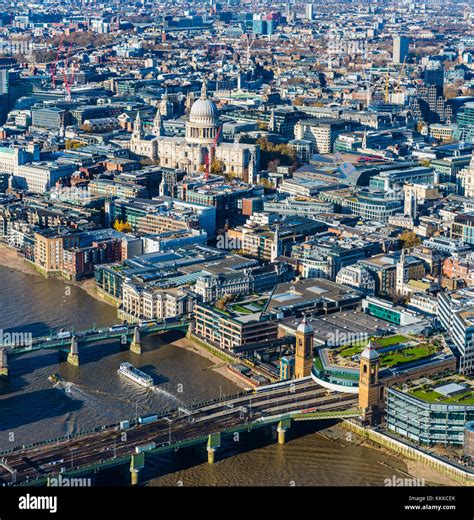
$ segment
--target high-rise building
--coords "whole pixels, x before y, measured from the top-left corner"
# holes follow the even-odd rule
[[[439,95],[443,95],[444,77],[444,68],[426,68],[423,74],[423,80],[424,84],[428,86],[435,85],[439,91]]]
[[[474,142],[474,102],[468,102],[464,105],[464,109],[459,113],[457,117],[457,124],[459,128],[460,140],[470,142]]]
[[[306,17],[308,20],[312,20],[314,15],[314,4],[310,3],[307,3],[305,7]]]
[[[413,99],[411,107],[414,117],[418,121],[424,121],[431,124],[436,123],[451,124],[454,116],[452,105],[446,102],[445,98],[443,96],[443,88],[433,83],[432,85],[423,84],[418,87],[417,92],[417,96]]]
[[[474,372],[474,288],[464,288],[455,291],[442,293],[438,293],[438,318],[443,328],[449,333],[456,348],[455,354],[458,359],[458,368],[460,373],[471,374]]]
[[[6,69],[0,69],[0,95],[8,94],[9,90],[9,71]]]
[[[400,64],[404,62],[408,56],[409,50],[409,38],[404,36],[396,36],[393,41],[393,63],[398,63]]]

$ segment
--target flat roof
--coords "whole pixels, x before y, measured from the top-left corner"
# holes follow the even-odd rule
[[[434,388],[434,391],[442,395],[449,397],[455,394],[466,391],[469,389],[465,386],[457,383],[450,383],[442,386],[440,386],[436,388]]]

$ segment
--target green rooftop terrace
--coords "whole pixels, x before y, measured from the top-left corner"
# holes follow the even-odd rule
[[[474,405],[474,392],[470,390],[452,397],[446,397],[438,393],[434,390],[426,390],[418,389],[407,393],[419,399],[430,403],[447,404]]]
[[[228,305],[228,309],[236,313],[241,314],[251,314],[256,312],[260,312],[264,309],[267,299],[258,299],[260,300],[255,300],[239,302],[233,303]]]
[[[474,382],[470,379],[460,374],[450,373],[449,375],[433,378],[424,378],[421,380],[415,381],[409,384],[397,385],[398,389],[403,391],[410,395],[428,403],[439,404],[444,404],[465,405],[474,406]],[[465,386],[465,390],[461,389]]]
[[[338,350],[338,354],[344,357],[352,357],[353,355],[361,353],[368,343],[370,339],[364,339],[354,344],[341,346]],[[411,339],[406,336],[400,335],[393,336],[374,338],[373,341],[382,348],[386,347],[400,344],[408,342]]]
[[[436,340],[429,342],[422,342],[416,338],[403,335],[393,335],[393,336],[374,338],[373,339],[380,357],[380,368],[390,368],[418,361],[427,358],[439,352],[442,348],[441,343]],[[335,362],[339,361],[346,365],[351,363],[352,357],[361,353],[367,345],[369,340],[365,339],[348,345],[344,345],[335,350]]]

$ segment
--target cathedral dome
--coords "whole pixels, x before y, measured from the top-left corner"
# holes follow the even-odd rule
[[[198,122],[197,120],[204,119],[219,119],[219,112],[216,106],[212,100],[208,99],[204,99],[200,98],[193,103],[190,113],[190,120]]]
[[[191,144],[199,144],[205,146],[211,145],[218,136],[218,132],[220,127],[219,112],[214,102],[207,97],[207,91],[206,84],[204,81],[200,98],[195,101],[192,106],[190,111],[189,120],[186,125],[186,141]]]

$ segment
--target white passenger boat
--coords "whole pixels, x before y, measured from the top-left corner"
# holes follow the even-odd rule
[[[122,374],[137,383],[145,387],[149,387],[153,386],[153,379],[148,375],[134,367],[131,363],[124,362],[120,364],[118,372]]]

